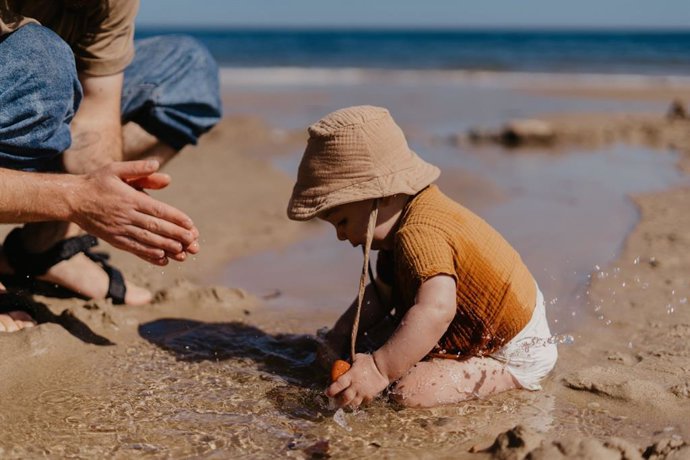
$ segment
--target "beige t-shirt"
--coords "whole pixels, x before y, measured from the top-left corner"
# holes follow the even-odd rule
[[[93,76],[104,76],[122,72],[131,61],[134,55],[134,21],[139,5],[139,0],[0,0],[0,37],[10,33],[29,23],[38,23],[51,29],[70,45],[74,53],[78,71]]]

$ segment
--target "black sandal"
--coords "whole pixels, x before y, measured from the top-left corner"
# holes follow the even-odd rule
[[[17,277],[31,278],[45,274],[51,267],[62,261],[67,260],[80,252],[85,254],[90,259],[100,265],[109,277],[109,284],[106,297],[112,299],[113,304],[121,305],[125,303],[126,286],[121,272],[108,263],[109,256],[104,253],[94,253],[89,250],[98,244],[98,239],[91,235],[84,235],[68,238],[59,242],[44,252],[40,253],[31,253],[27,251],[22,240],[20,228],[15,228],[7,236],[3,244],[3,249],[9,264],[13,269]]]

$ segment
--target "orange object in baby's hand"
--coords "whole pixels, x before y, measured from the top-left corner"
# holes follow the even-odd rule
[[[331,381],[333,382],[337,381],[340,377],[350,369],[351,365],[347,361],[341,360],[336,360],[333,364],[331,370]]]

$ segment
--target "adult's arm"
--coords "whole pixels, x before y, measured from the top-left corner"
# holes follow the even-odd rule
[[[65,168],[69,173],[81,174],[90,172],[111,162],[121,160],[123,147],[120,105],[124,78],[122,72],[113,75],[103,76],[91,76],[80,74],[79,79],[83,89],[84,96],[71,123],[72,146],[63,154]]]
[[[106,241],[115,247],[132,253],[151,263],[164,266],[170,256],[176,260],[184,260],[186,253],[198,253],[198,231],[191,220],[186,214],[139,191],[145,188],[156,189],[165,187],[170,181],[169,176],[156,172],[160,165],[155,161],[114,162],[85,175],[31,173],[0,169],[0,223],[18,223],[53,220],[74,222],[86,231]]]

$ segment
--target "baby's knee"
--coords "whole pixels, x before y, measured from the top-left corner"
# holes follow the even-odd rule
[[[422,404],[423,402],[419,395],[412,392],[408,391],[404,388],[400,388],[396,385],[393,389],[389,395],[390,399],[395,403],[400,406],[408,408],[413,408],[424,407]]]

